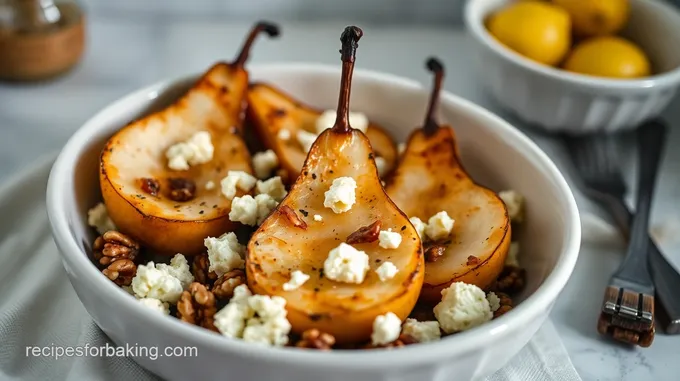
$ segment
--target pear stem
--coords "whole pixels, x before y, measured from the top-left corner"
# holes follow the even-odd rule
[[[426,136],[434,134],[439,127],[435,114],[438,106],[441,89],[444,76],[444,66],[437,58],[431,57],[426,61],[426,68],[434,74],[433,88],[431,93],[423,127],[423,130]]]
[[[354,64],[358,42],[363,35],[363,31],[359,28],[355,26],[347,26],[343,32],[340,39],[343,47],[340,49],[342,65],[342,69],[340,89],[337,111],[336,121],[333,130],[336,132],[348,132],[352,130],[349,124],[349,109],[351,86]]]
[[[239,54],[233,63],[233,66],[242,67],[248,59],[251,47],[255,39],[261,32],[265,32],[268,36],[273,37],[277,37],[280,33],[279,27],[275,24],[268,22],[260,21],[252,28],[248,36],[243,45]]]

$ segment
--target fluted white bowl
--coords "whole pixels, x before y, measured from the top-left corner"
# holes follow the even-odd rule
[[[550,159],[527,137],[501,119],[482,108],[449,93],[442,94],[440,109],[443,120],[455,126],[464,163],[475,179],[497,190],[514,188],[527,197],[526,224],[516,231],[522,246],[522,260],[528,270],[528,283],[517,307],[505,315],[481,326],[434,343],[420,344],[394,350],[366,350],[325,352],[288,348],[265,347],[232,339],[160,314],[145,307],[102,275],[88,258],[94,236],[87,224],[87,210],[100,200],[98,180],[99,154],[107,139],[125,124],[166,104],[188,88],[197,76],[152,85],[133,93],[107,107],[89,120],[70,139],[56,161],[50,175],[47,193],[48,213],[53,233],[69,278],[80,299],[96,323],[117,344],[145,350],[132,357],[142,366],[168,380],[229,379],[240,380],[327,381],[470,380],[487,376],[502,367],[528,342],[546,318],[575,266],[580,242],[580,225],[577,207],[567,183]],[[352,109],[367,113],[370,118],[382,124],[399,141],[403,141],[424,116],[428,91],[412,81],[373,72],[358,70],[353,77]],[[284,64],[251,68],[252,78],[277,85],[302,100],[320,108],[331,108],[336,106],[340,73],[339,68],[312,64]],[[174,348],[197,348],[197,354],[171,358],[163,353]],[[149,357],[149,348],[158,352],[158,358]]]
[[[505,47],[493,38],[484,25],[485,19],[494,11],[511,2],[513,0],[468,0],[465,9],[465,24],[475,42],[476,67],[479,79],[484,87],[499,104],[527,123],[555,132],[583,133],[596,132],[610,132],[631,128],[661,113],[671,100],[680,84],[680,11],[661,0],[631,0],[631,18],[622,34],[641,46],[652,62],[655,75],[649,77],[632,80],[609,79],[572,73],[537,63]]]

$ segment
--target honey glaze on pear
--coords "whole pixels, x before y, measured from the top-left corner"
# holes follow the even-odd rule
[[[287,196],[254,234],[248,245],[246,264],[248,284],[255,293],[282,296],[287,300],[288,317],[294,332],[300,333],[308,329],[315,328],[334,335],[338,343],[354,343],[367,340],[371,336],[373,322],[376,316],[392,311],[403,320],[408,316],[416,302],[422,285],[424,263],[421,243],[416,231],[405,216],[389,199],[381,186],[369,141],[363,133],[350,127],[348,121],[348,110],[352,72],[357,42],[361,35],[360,28],[348,27],[341,38],[343,66],[337,117],[334,127],[323,132],[312,146],[301,173]],[[360,227],[372,224],[378,219],[383,229],[391,228],[402,235],[402,244],[396,249],[383,249],[375,242],[357,243],[352,246],[368,254],[370,267],[362,284],[336,282],[323,275],[324,262],[330,251],[338,246]],[[357,183],[356,202],[350,210],[339,214],[324,206],[324,195],[333,181],[340,177],[352,177]],[[294,270],[300,270],[311,277],[300,288],[284,292],[283,287]],[[382,282],[374,271],[385,261],[393,262],[399,270],[395,278]],[[304,219],[305,225],[295,223],[296,219]],[[313,219],[314,215],[321,215],[321,221]]]
[[[217,184],[231,170],[252,173],[250,155],[241,135],[246,104],[245,96],[248,84],[248,73],[243,67],[255,37],[263,32],[271,36],[278,36],[278,27],[268,23],[257,23],[251,31],[241,51],[233,63],[219,62],[212,67],[183,95],[169,106],[133,122],[116,133],[107,143],[101,154],[100,169],[100,187],[110,216],[119,230],[139,241],[146,247],[161,254],[172,255],[179,252],[189,256],[203,251],[203,239],[208,236],[218,236],[237,227],[228,217],[232,201],[221,196],[219,187],[207,188],[209,182]],[[184,171],[169,170],[165,152],[170,146],[185,141],[198,132],[209,132],[214,150],[213,158],[209,162],[193,166]],[[174,189],[173,184],[186,183],[192,194]],[[158,189],[149,188],[148,183],[159,184]]]
[[[441,291],[454,282],[465,282],[485,289],[496,279],[502,270],[511,240],[511,227],[505,205],[494,192],[475,183],[461,165],[453,127],[437,124],[435,113],[444,73],[443,65],[437,59],[429,59],[426,67],[435,74],[433,89],[423,127],[414,131],[409,138],[405,151],[392,177],[386,187],[386,192],[408,217],[418,217],[426,223],[431,216],[444,210],[455,222],[451,236],[441,242],[435,242],[446,248],[436,259],[425,263],[425,279],[421,295],[423,301],[435,303],[441,299]],[[425,243],[426,247],[434,243]]]

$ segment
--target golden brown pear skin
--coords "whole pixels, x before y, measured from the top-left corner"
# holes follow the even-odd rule
[[[294,332],[300,333],[308,329],[315,328],[334,335],[338,343],[359,343],[369,339],[375,317],[392,311],[403,320],[409,315],[417,300],[422,286],[424,262],[421,243],[417,233],[406,217],[386,195],[381,185],[369,140],[363,133],[348,126],[349,90],[353,65],[353,49],[346,45],[355,45],[362,33],[357,27],[348,27],[343,35],[343,72],[337,119],[334,127],[323,132],[313,145],[303,166],[302,173],[297,179],[288,195],[252,236],[247,248],[246,267],[248,285],[255,293],[281,296],[287,300],[288,319]],[[337,282],[323,275],[324,262],[330,252],[360,227],[369,225],[379,220],[383,230],[391,229],[400,232],[403,240],[397,249],[384,249],[376,242],[354,244],[354,248],[367,252],[370,268],[361,284]],[[324,195],[333,181],[340,177],[352,177],[357,183],[356,202],[350,210],[339,214],[324,206]],[[287,291],[282,288],[296,269],[309,275],[310,279],[297,289]],[[391,261],[399,270],[394,278],[381,281],[374,270],[386,261]],[[321,221],[313,219],[316,214],[322,217]],[[298,216],[290,216],[291,209]]]
[[[443,65],[429,61],[427,66],[434,66],[434,71],[439,71],[424,128],[416,129],[408,139],[405,151],[386,187],[387,194],[407,216],[419,218],[425,222],[437,212],[446,211],[455,222],[451,236],[445,242],[447,247],[444,255],[434,262],[425,262],[425,279],[421,294],[421,300],[435,304],[441,300],[441,291],[454,282],[463,282],[486,288],[496,279],[502,270],[511,240],[511,227],[506,207],[496,193],[475,183],[462,166],[453,129],[449,126],[436,124],[433,115],[443,75]],[[469,256],[475,256],[476,260],[468,261]]]
[[[135,238],[145,247],[159,254],[172,255],[179,253],[194,255],[204,250],[203,240],[209,236],[216,236],[235,229],[238,225],[230,221],[228,216],[232,202],[221,195],[219,182],[230,171],[252,172],[250,155],[241,135],[246,105],[245,97],[248,84],[248,74],[243,65],[255,36],[263,31],[272,36],[278,35],[278,27],[267,23],[258,23],[252,30],[240,54],[233,63],[220,62],[214,65],[182,96],[168,107],[132,122],[113,135],[106,144],[100,156],[100,188],[110,216],[119,230]],[[214,149],[213,159],[209,162],[191,167],[185,171],[169,170],[165,153],[171,145],[188,140],[194,133],[209,131]],[[187,201],[176,201],[171,198],[169,182],[171,178],[187,179],[195,184],[195,197]],[[153,179],[160,184],[160,190],[156,196],[144,191],[141,182],[143,178]],[[210,181],[215,185],[211,190],[206,186]]]

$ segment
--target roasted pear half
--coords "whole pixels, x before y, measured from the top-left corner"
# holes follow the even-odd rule
[[[297,101],[281,90],[268,84],[260,83],[252,83],[248,92],[248,115],[260,138],[267,148],[274,150],[278,157],[288,183],[294,182],[300,172],[308,153],[296,137],[300,130],[316,134],[316,121],[322,115],[322,111],[301,103]],[[385,168],[385,174],[395,167],[398,156],[396,146],[390,136],[380,127],[370,121],[365,133],[370,142],[376,157],[382,158]]]
[[[511,239],[511,228],[505,204],[494,192],[475,183],[466,172],[460,160],[453,127],[438,124],[434,116],[444,75],[444,66],[437,60],[431,57],[427,62],[428,69],[434,73],[434,85],[423,127],[415,130],[410,136],[403,155],[386,187],[387,194],[406,215],[419,218],[426,222],[432,216],[443,210],[456,222],[450,237],[437,243],[445,247],[445,252],[434,261],[425,261],[425,279],[421,294],[422,301],[437,302],[441,299],[441,290],[458,281],[486,288],[496,279],[503,267]],[[425,243],[426,250],[429,245]]]
[[[198,254],[203,248],[203,239],[208,236],[217,236],[236,227],[228,218],[232,201],[220,195],[219,182],[230,171],[252,172],[250,155],[240,133],[245,117],[248,74],[244,67],[252,44],[258,34],[264,32],[270,36],[278,35],[278,26],[263,22],[255,24],[234,63],[219,62],[212,67],[181,97],[170,106],[133,122],[123,128],[110,138],[102,152],[100,164],[100,185],[110,217],[121,231],[137,239],[145,246],[161,254],[173,254],[179,252],[187,255]],[[214,152],[210,161],[181,170],[170,170],[166,152],[174,144],[186,141],[199,132],[209,133]]]
[[[351,80],[357,43],[363,32],[357,27],[347,27],[342,35],[342,74],[337,118],[334,127],[323,132],[314,143],[302,168],[302,173],[286,197],[261,225],[248,243],[246,261],[248,284],[255,293],[282,296],[287,300],[288,318],[295,332],[316,328],[332,334],[339,343],[359,342],[370,337],[374,318],[391,311],[404,320],[415,306],[422,285],[424,261],[421,242],[416,230],[406,217],[386,195],[381,185],[369,140],[362,132],[350,127],[348,114]],[[330,279],[330,274],[324,272],[324,266],[330,252],[345,241],[368,255],[368,270],[361,283],[345,283]],[[339,214],[325,206],[325,194],[335,179],[349,177],[356,181],[356,203],[348,210]],[[376,222],[381,230],[391,230],[400,234],[403,239],[396,249],[385,249],[375,239],[375,229],[362,227],[375,226]],[[284,285],[296,269],[305,273],[311,278],[298,288],[286,291]],[[399,270],[390,280],[381,281],[375,270],[386,261],[392,262]]]

